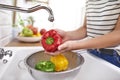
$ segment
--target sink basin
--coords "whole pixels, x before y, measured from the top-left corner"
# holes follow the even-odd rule
[[[105,61],[90,54],[86,51],[82,52],[80,51],[79,53],[85,58],[85,62],[82,66],[79,73],[75,78],[74,80],[120,80],[120,69],[117,67]],[[28,48],[22,47],[9,48],[11,47],[7,48],[8,49],[12,50],[13,51],[13,55],[10,61],[9,59],[8,62],[9,63],[2,65],[2,67],[0,67],[0,70],[2,70],[2,74],[0,71],[0,80],[34,80],[30,74],[29,73],[26,67],[22,61],[26,58],[25,57],[33,53],[44,49],[41,47],[26,47]],[[1,65],[1,62],[0,64]]]
[[[14,50],[14,48],[7,48],[13,51],[13,55],[11,60],[8,60],[9,64],[7,63],[8,64],[4,64],[4,67],[0,67],[1,68],[3,69],[4,68],[6,69],[2,70],[3,72],[0,76],[0,80],[34,80],[28,72],[25,66],[24,67],[24,62],[22,65],[22,70],[19,66],[18,68],[18,65],[21,60],[24,60],[25,57],[30,54],[38,51],[42,49],[41,47],[37,47],[34,49],[30,47],[26,48],[22,47],[17,48],[17,46]]]
[[[5,70],[6,72],[7,66],[9,66],[11,61],[13,57],[14,56],[10,57],[7,55],[5,56],[3,56],[0,60],[0,75],[4,74]],[[3,50],[6,51],[6,49]],[[1,75],[0,78],[2,77]],[[2,47],[1,49],[3,49]],[[8,49],[7,48],[7,50],[8,50]]]

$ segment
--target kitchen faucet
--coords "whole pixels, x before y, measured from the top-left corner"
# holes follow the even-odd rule
[[[2,4],[0,4],[0,9],[3,9],[12,11],[16,11],[20,12],[29,13],[34,12],[38,10],[43,9],[47,10],[49,14],[48,20],[51,22],[55,21],[54,20],[54,18],[53,13],[51,8],[49,7],[38,5],[35,6],[30,8],[25,9],[25,8],[14,6]]]

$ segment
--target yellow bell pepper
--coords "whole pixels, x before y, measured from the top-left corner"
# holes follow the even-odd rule
[[[38,38],[40,36],[42,35],[39,33],[37,33]]]
[[[42,35],[39,33],[35,34],[34,33],[33,37],[40,37]]]
[[[58,54],[60,55],[51,56],[50,61],[54,63],[55,65],[55,71],[62,71],[67,69],[68,67],[68,61],[66,57],[62,54]]]

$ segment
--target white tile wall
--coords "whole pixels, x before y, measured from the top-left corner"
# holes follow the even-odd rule
[[[5,46],[9,41],[10,43],[10,41],[12,37],[12,11],[8,11],[6,10],[0,9],[0,47],[3,46]],[[12,1],[14,0],[0,0],[0,3],[3,4],[12,5]]]
[[[6,25],[10,25],[12,22],[12,12],[11,11],[1,10],[0,8],[0,27]]]
[[[12,32],[12,27],[9,25],[1,26],[0,24],[0,39],[1,39],[11,34]]]
[[[9,43],[12,39],[12,35],[11,34],[1,39],[0,40],[0,47],[3,47]]]
[[[0,48],[2,45],[2,47],[9,43],[11,41],[12,37],[12,27],[9,25],[5,25],[7,26],[0,26]]]

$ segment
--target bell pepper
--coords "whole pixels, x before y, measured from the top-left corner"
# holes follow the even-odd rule
[[[54,72],[55,70],[55,64],[53,62],[49,61],[41,61],[39,62],[35,65],[35,69],[47,72]]]
[[[54,63],[55,65],[55,71],[63,71],[67,69],[68,67],[68,61],[66,57],[62,54],[58,54],[60,55],[51,56],[50,61]]]
[[[50,30],[45,32],[42,37],[41,42],[42,45],[45,50],[49,52],[55,52],[58,48],[58,47],[62,42],[62,37],[57,33],[58,32],[52,29]]]

